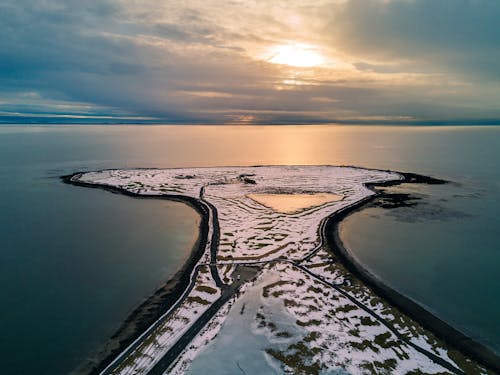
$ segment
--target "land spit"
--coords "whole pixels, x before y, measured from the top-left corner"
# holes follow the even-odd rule
[[[237,268],[247,264],[267,269],[273,264],[294,268],[299,279],[305,275],[333,289],[332,296],[337,302],[342,297],[341,310],[351,310],[364,317],[365,322],[373,318],[381,325],[382,333],[367,329],[364,341],[351,343],[350,349],[358,349],[368,360],[352,364],[352,358],[345,358],[345,366],[351,366],[350,371],[367,367],[371,358],[383,358],[393,370],[428,368],[431,372],[444,371],[464,373],[471,368],[477,368],[479,372],[487,372],[449,348],[456,347],[492,369],[498,369],[497,357],[423,309],[419,305],[386,286],[358,265],[343,246],[338,235],[338,222],[352,211],[360,208],[379,195],[376,187],[405,183],[444,183],[438,180],[419,175],[350,167],[316,166],[288,166],[284,167],[254,167],[200,168],[157,170],[107,170],[75,174],[63,177],[64,182],[87,187],[95,187],[140,198],[174,199],[188,203],[201,214],[200,237],[191,258],[174,277],[134,311],[93,362],[79,369],[86,373],[161,373],[166,370],[182,372],[201,346],[188,350],[187,346],[197,336],[213,337],[225,317],[213,322],[211,331],[203,328],[248,280],[237,277]],[[446,347],[431,334],[394,324],[394,318],[383,303],[370,305],[364,301],[371,291],[365,289],[348,292],[345,283],[346,275],[324,260],[332,259],[326,252],[327,244],[349,269],[376,292],[447,342]],[[295,213],[277,212],[249,198],[253,194],[302,194],[310,197],[315,194],[332,194],[343,197]],[[360,343],[389,334],[401,342],[397,348],[406,354],[394,357],[380,350],[389,348],[386,343],[377,348],[366,348]],[[338,365],[340,360],[313,352],[306,361],[317,363],[316,369]],[[269,351],[281,363],[284,369],[293,369],[294,364],[286,360],[288,354]],[[290,308],[290,314],[301,313]],[[291,291],[281,290],[282,296]],[[321,320],[328,321],[328,316],[324,315]]]

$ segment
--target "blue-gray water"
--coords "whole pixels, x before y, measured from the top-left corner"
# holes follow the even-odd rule
[[[181,203],[153,200],[139,200],[95,189],[81,188],[63,184],[58,176],[85,167],[100,168],[108,163],[94,160],[97,155],[102,159],[107,150],[99,151],[99,139],[94,136],[81,141],[76,134],[55,132],[29,133],[7,132],[0,127],[0,281],[1,287],[0,332],[1,374],[66,374],[107,339],[138,303],[153,292],[162,280],[168,279],[187,259],[198,235],[199,217],[192,209]]]
[[[409,184],[384,190],[388,192],[409,194],[416,199],[414,206],[394,208],[371,207],[357,212],[346,218],[340,225],[340,235],[345,245],[366,268],[390,285],[417,301],[458,329],[500,353],[500,280],[498,270],[500,265],[499,222],[498,218],[500,197],[499,181],[483,175],[480,167],[475,170],[476,176],[457,176],[452,179],[460,184],[438,185],[419,185]]]
[[[273,126],[38,126],[0,126],[0,268],[2,308],[0,312],[2,373],[62,374],[75,366],[112,332],[129,311],[181,265],[196,236],[197,217],[191,209],[181,204],[133,199],[101,191],[63,185],[57,176],[75,171],[104,168],[205,166],[275,164],[345,164],[422,173],[451,180],[460,184],[416,188],[426,203],[415,212],[362,213],[343,226],[345,240],[365,265],[398,289],[427,305],[441,316],[497,348],[500,343],[497,325],[499,284],[496,274],[500,265],[498,220],[500,179],[500,127],[490,127]],[[414,246],[397,247],[398,237],[404,233]]]

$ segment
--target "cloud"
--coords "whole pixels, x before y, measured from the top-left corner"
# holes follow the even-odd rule
[[[280,122],[383,121],[447,121],[500,118],[499,49],[500,35],[495,23],[500,11],[500,3],[493,1],[395,0],[391,1],[369,0],[300,3],[291,1],[264,3],[205,1],[172,2],[111,0],[64,1],[58,0],[8,0],[0,5],[0,116],[11,119],[18,115],[63,116],[109,116],[117,118],[153,118],[160,122],[229,122],[233,121]],[[330,66],[302,69],[272,64],[262,59],[262,52],[271,46],[291,42],[314,44],[333,62]]]
[[[481,76],[485,79],[500,81],[500,29],[497,24],[500,13],[500,2],[489,0],[397,0],[392,1],[366,0],[351,0],[331,10],[331,20],[324,31],[330,35],[333,43],[343,50],[356,56],[372,61],[391,62],[398,61],[423,71],[453,72],[467,76]]]

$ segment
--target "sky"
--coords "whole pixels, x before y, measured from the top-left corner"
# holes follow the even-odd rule
[[[397,0],[277,1],[55,0],[3,0],[0,5],[0,122],[113,122],[280,124],[295,123],[366,123],[465,124],[500,123],[500,0]]]

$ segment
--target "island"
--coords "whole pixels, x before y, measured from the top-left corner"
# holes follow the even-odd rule
[[[420,374],[424,373],[487,374],[498,369],[497,357],[486,348],[474,342],[409,299],[388,287],[358,264],[342,245],[336,225],[341,218],[362,206],[379,194],[376,187],[406,182],[438,183],[442,181],[414,174],[346,166],[256,166],[164,169],[117,169],[75,173],[63,178],[65,182],[79,186],[99,188],[139,198],[180,200],[190,205],[201,214],[200,237],[191,257],[177,274],[132,313],[122,327],[100,351],[96,359],[85,365],[86,372],[105,374],[183,374],[197,356],[218,334],[229,312],[248,290],[259,288],[260,307],[253,317],[256,327],[281,343],[279,348],[270,346],[264,354],[285,373],[317,374],[337,370],[353,373]],[[269,313],[271,305],[279,305],[288,318],[286,330]]]

